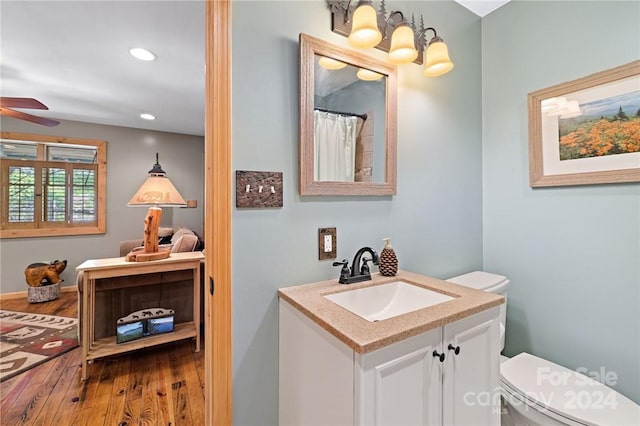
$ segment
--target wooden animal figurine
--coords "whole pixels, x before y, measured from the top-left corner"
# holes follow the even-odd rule
[[[25,270],[25,275],[27,284],[32,287],[38,287],[42,285],[57,284],[63,281],[58,275],[63,272],[67,264],[67,260],[60,261],[56,260],[49,264],[43,263],[38,263],[30,264]]]

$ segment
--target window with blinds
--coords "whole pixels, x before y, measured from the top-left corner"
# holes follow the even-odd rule
[[[105,204],[106,182],[106,142],[102,141],[3,133],[0,142],[0,176],[2,183],[2,199],[0,237],[4,238],[21,237],[36,237],[104,233],[106,228],[106,208]]]

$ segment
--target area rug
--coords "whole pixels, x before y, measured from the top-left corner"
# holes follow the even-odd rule
[[[0,382],[5,380],[62,354],[78,346],[77,333],[78,320],[74,318],[0,310]]]

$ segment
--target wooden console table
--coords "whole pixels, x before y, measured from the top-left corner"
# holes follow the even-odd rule
[[[87,260],[75,269],[83,272],[83,277],[81,293],[83,310],[80,319],[82,330],[82,380],[87,380],[87,364],[95,359],[184,339],[195,337],[195,351],[199,353],[200,347],[200,264],[204,256],[201,252],[172,253],[169,258],[146,262],[126,262],[123,257]],[[165,272],[191,269],[193,273],[193,321],[176,324],[173,332],[144,337],[140,339],[118,344],[116,343],[115,324],[113,324],[114,335],[95,339],[96,290],[105,291],[144,285],[154,285],[154,283],[135,283],[134,279],[130,285],[119,283],[116,287],[105,283],[95,283],[99,279]]]

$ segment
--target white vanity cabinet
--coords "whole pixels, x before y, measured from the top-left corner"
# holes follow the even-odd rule
[[[279,412],[281,425],[464,425],[499,425],[499,307],[495,307],[361,355],[356,352],[285,301],[280,298],[280,369]]]

